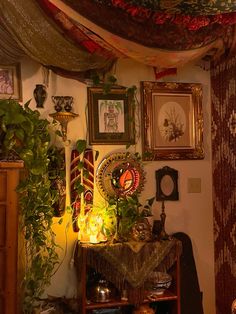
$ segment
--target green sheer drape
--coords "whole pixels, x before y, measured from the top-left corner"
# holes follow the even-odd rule
[[[1,23],[6,29],[17,44],[20,51],[22,51],[36,61],[47,66],[51,66],[65,70],[81,72],[95,69],[103,71],[107,71],[112,65],[115,59],[104,58],[95,54],[89,53],[66,38],[55,25],[44,13],[36,2],[32,0],[5,0],[0,2],[0,7]]]

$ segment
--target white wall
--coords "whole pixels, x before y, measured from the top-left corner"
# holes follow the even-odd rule
[[[155,180],[155,171],[166,165],[179,171],[179,201],[166,203],[166,232],[171,233],[180,231],[186,233],[191,237],[201,290],[203,290],[204,314],[215,314],[214,273],[213,238],[212,180],[211,175],[211,142],[210,137],[211,123],[210,100],[210,80],[209,73],[196,66],[192,65],[178,70],[177,76],[167,77],[162,80],[167,81],[196,82],[203,84],[204,142],[205,160],[159,161],[145,163],[147,182],[140,198],[144,199],[154,196],[156,191]],[[47,99],[43,109],[39,109],[43,117],[48,117],[48,114],[54,111],[51,95],[70,95],[74,97],[74,110],[80,116],[68,124],[68,137],[71,141],[70,149],[78,138],[87,138],[86,119],[86,106],[87,102],[86,85],[77,81],[64,78],[50,73]],[[72,232],[70,215],[66,214],[62,225],[57,225],[55,220],[55,228],[58,243],[62,248],[59,252],[61,260],[61,265],[52,279],[51,285],[47,290],[48,295],[57,296],[74,297],[76,293],[76,280],[75,271],[71,260],[76,239],[76,234]],[[135,85],[139,88],[140,80],[155,80],[153,69],[136,62],[128,60],[123,60],[117,63],[115,74],[119,84],[128,87]],[[25,58],[22,62],[23,103],[32,98],[34,86],[43,82],[42,70],[39,65]],[[201,193],[187,193],[187,182],[188,178],[201,178]],[[103,156],[118,149],[125,149],[125,146],[100,145],[95,147],[101,153],[95,166],[100,162]],[[154,206],[155,217],[159,220],[160,210],[160,203],[156,202]],[[135,149],[140,152],[141,146],[140,140]],[[101,199],[95,190],[95,202]],[[31,108],[35,108],[35,100],[31,100]],[[67,147],[67,158],[69,153]],[[69,197],[66,202],[69,203]]]

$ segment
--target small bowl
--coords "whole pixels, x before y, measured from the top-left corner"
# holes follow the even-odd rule
[[[172,280],[172,278],[168,273],[164,272],[151,272],[148,279],[147,284],[149,291],[150,289],[153,294],[163,294],[165,290],[169,288],[171,284]]]

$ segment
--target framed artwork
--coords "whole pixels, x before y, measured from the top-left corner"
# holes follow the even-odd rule
[[[198,83],[157,82],[141,81],[141,88],[142,116],[144,122],[142,128],[142,142],[143,158],[146,160],[165,160],[188,159],[204,159],[203,138],[203,125],[202,102],[202,85]]]
[[[177,200],[179,199],[178,184],[178,171],[174,169],[167,166],[165,166],[155,172],[156,178],[156,200],[158,201],[173,200],[171,201]]]
[[[126,145],[134,143],[134,109],[131,103],[131,98],[127,95],[126,88],[122,87],[113,87],[108,93],[104,93],[103,87],[87,87],[88,99],[88,114],[89,136],[89,140],[90,144],[112,144],[117,145],[124,144]]]
[[[16,63],[18,64],[4,65],[0,65],[0,99],[13,99],[21,101],[22,99],[21,80],[20,63]]]

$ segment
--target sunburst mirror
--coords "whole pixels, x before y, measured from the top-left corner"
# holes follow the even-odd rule
[[[111,154],[102,160],[97,169],[96,177],[96,181],[98,189],[100,193],[105,199],[114,198],[133,195],[135,193],[140,193],[143,188],[144,184],[144,172],[142,164],[137,156],[133,154],[125,152]]]

